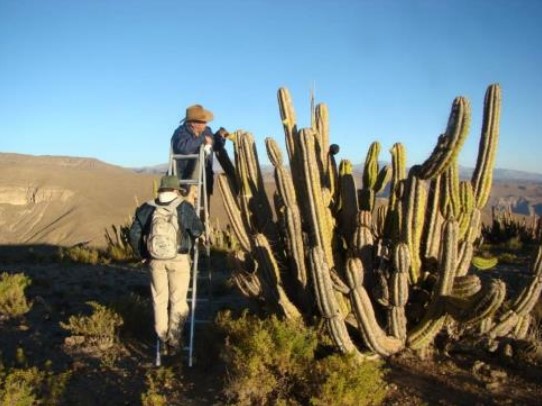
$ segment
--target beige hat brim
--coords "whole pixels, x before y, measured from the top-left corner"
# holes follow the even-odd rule
[[[205,109],[200,105],[195,105],[189,107],[186,111],[185,121],[198,121],[209,122],[213,120],[214,116],[212,112]]]

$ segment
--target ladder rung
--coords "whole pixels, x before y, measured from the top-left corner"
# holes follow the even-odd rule
[[[214,322],[211,320],[206,320],[198,319],[200,320],[195,320],[195,324],[208,324]],[[190,320],[188,319],[185,324],[191,324]]]
[[[200,183],[199,180],[187,179],[182,179],[178,182],[182,185],[187,185],[198,184]]]
[[[172,158],[177,160],[188,159],[196,159],[200,157],[200,154],[189,154],[183,155],[185,154],[174,154],[173,153]]]
[[[200,298],[195,300],[197,301],[195,302],[207,302],[210,300],[206,298]],[[192,298],[188,298],[187,301],[188,302],[192,302]]]

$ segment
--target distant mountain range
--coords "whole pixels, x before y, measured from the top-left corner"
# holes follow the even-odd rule
[[[493,173],[494,181],[512,181],[535,182],[542,182],[542,173],[537,173],[515,170],[511,169],[495,168]],[[164,163],[159,165],[133,168],[131,169],[138,173],[155,174],[162,174],[166,172],[168,168],[168,164]],[[463,179],[471,178],[474,168],[460,167],[460,177]],[[361,174],[363,173],[363,164],[353,165],[354,173]],[[273,167],[270,165],[263,165],[262,170],[265,175],[273,171]],[[218,167],[214,169],[218,172],[222,170]],[[381,162],[381,166],[388,164],[389,163]]]
[[[131,217],[137,205],[153,196],[154,184],[160,174],[166,172],[167,164],[135,169],[118,167],[92,158],[57,156],[35,156],[18,154],[0,153],[0,225],[2,229],[0,236],[0,246],[48,244],[58,246],[70,246],[79,244],[102,245],[107,241],[105,234],[114,225],[125,224]],[[489,201],[483,213],[484,222],[490,220],[491,208],[501,208],[522,216],[542,215],[542,175],[519,171],[497,169]],[[223,226],[229,222],[219,192],[215,191],[211,198],[211,213]],[[265,180],[273,179],[273,166],[265,166],[263,169]],[[461,176],[467,178],[471,175],[472,169],[461,168]],[[357,180],[361,175],[363,166],[358,164],[355,168]],[[275,185],[270,182],[266,184],[271,194]]]

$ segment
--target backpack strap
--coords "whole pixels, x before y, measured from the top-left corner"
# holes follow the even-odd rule
[[[177,208],[184,200],[183,198],[179,196],[166,204],[159,204],[155,201],[157,200],[152,199],[146,202],[149,205],[156,208],[160,207],[171,208]]]

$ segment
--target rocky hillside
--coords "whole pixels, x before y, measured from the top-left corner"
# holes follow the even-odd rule
[[[107,164],[95,159],[85,158],[45,156],[34,156],[0,153],[0,245],[21,245],[48,244],[66,246],[85,243],[97,246],[104,244],[104,230],[114,224],[123,224],[133,212],[137,202],[142,202],[152,197],[154,175],[138,174],[130,170]]]

